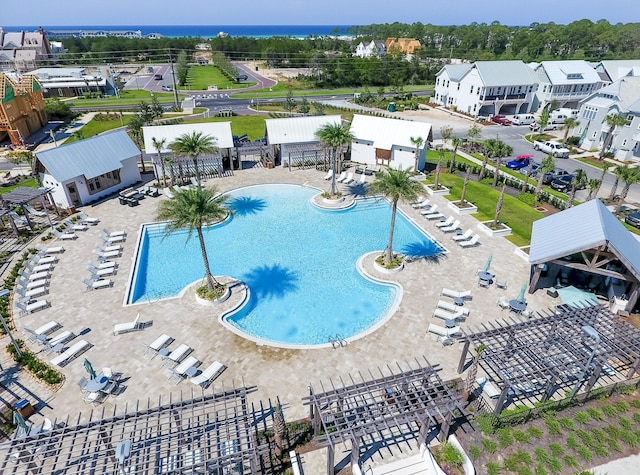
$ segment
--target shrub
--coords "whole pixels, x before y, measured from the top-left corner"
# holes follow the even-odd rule
[[[629,419],[621,416],[619,417],[618,418],[618,422],[621,427],[625,429],[630,430],[632,427],[632,421]]]
[[[481,442],[485,451],[491,454],[496,452],[498,443],[494,441],[489,439],[483,438]]]
[[[551,457],[547,462],[547,464],[552,473],[560,473],[562,470],[562,462],[559,458],[555,457]]]
[[[622,431],[619,427],[611,425],[606,426],[602,429],[613,439],[619,439]]]
[[[495,430],[495,426],[494,424],[495,418],[491,415],[481,415],[476,418],[476,422],[478,423],[478,427],[482,433],[487,434],[493,434]]]
[[[623,450],[620,445],[616,439],[609,439],[608,441],[608,445],[610,449],[615,451],[622,454]]]
[[[545,449],[538,447],[537,446],[534,450],[536,460],[540,462],[545,462],[549,460],[549,455]]]
[[[20,348],[22,355],[18,356],[17,352],[14,346],[11,344],[7,346],[7,350],[16,362],[20,365],[27,367],[32,374],[37,378],[49,384],[55,385],[61,383],[63,380],[61,373],[52,368],[40,360],[26,348],[21,340],[16,340],[16,342]]]
[[[563,454],[564,452],[564,448],[561,444],[557,443],[550,443],[549,446],[550,451],[553,456],[557,457]]]
[[[523,430],[515,429],[512,434],[514,439],[519,442],[522,443],[528,443],[530,440],[531,436],[529,433],[525,432]]]
[[[464,462],[463,454],[454,446],[450,442],[446,442],[440,446],[440,454],[443,460],[450,463],[460,465]]]
[[[593,439],[599,443],[603,443],[606,442],[607,438],[608,438],[604,431],[600,429],[593,429],[592,432]]]
[[[597,444],[594,440],[591,434],[581,429],[580,429],[575,432],[585,445],[592,447]]]
[[[224,294],[226,290],[226,285],[222,284],[217,284],[213,290],[209,290],[207,285],[203,285],[196,288],[196,293],[198,297],[204,300],[214,301],[220,299]]]
[[[630,401],[630,405],[635,408],[640,408],[640,399],[634,399]]]
[[[573,450],[577,450],[580,445],[577,440],[574,434],[570,434],[567,438],[566,443],[568,448]]]
[[[578,447],[577,451],[579,455],[584,461],[588,463],[589,461],[590,463],[593,458],[593,453],[586,447]]]
[[[540,463],[536,465],[535,471],[535,475],[547,475],[548,473],[544,467],[543,463]]]
[[[579,465],[576,459],[572,456],[571,456],[568,455],[563,458],[564,462],[567,467],[578,467]]]
[[[607,457],[609,456],[609,452],[602,446],[600,445],[596,445],[598,446],[593,447],[593,449],[596,455],[600,457]]]
[[[513,444],[514,440],[509,430],[509,429],[504,428],[497,430],[497,434],[500,445],[502,448],[506,448]]]
[[[604,404],[601,408],[603,413],[607,416],[611,417],[612,416],[616,415],[617,411],[615,407],[612,405],[608,404]]]
[[[533,194],[529,193],[520,193],[517,195],[517,199],[525,203],[530,206],[533,206],[535,201],[535,197]]]
[[[574,416],[575,419],[582,424],[587,424],[590,418],[588,413],[584,411],[578,411]]]
[[[498,464],[494,462],[488,462],[485,466],[488,475],[497,475],[499,474],[501,470],[501,466]]]
[[[561,426],[566,429],[572,430],[574,429],[574,425],[573,420],[568,418],[569,417],[563,417],[558,420],[558,421]]]
[[[469,452],[469,457],[473,460],[477,460],[482,454],[482,449],[478,446],[474,444],[470,447]]]
[[[598,421],[603,421],[604,419],[602,413],[598,410],[594,408],[587,408],[586,412],[588,413],[591,418],[592,419]]]
[[[628,412],[629,410],[629,406],[623,401],[618,401],[615,403],[615,407],[617,411],[618,412]]]
[[[560,424],[557,420],[548,418],[545,419],[545,424],[546,424],[550,434],[555,435],[557,435],[561,433],[561,428]]]
[[[634,413],[633,418],[636,423],[640,424],[640,413]]]
[[[543,435],[543,431],[537,427],[536,426],[532,426],[528,428],[527,432],[532,436],[537,439],[541,439]]]

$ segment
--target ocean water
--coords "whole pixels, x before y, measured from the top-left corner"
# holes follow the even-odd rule
[[[68,30],[141,30],[143,36],[153,33],[159,33],[169,38],[182,37],[193,37],[212,38],[222,31],[233,37],[244,36],[258,38],[281,36],[304,38],[310,36],[333,36],[337,35],[346,36],[349,25],[141,25],[77,25],[59,26],[49,25],[43,27],[45,31]],[[3,27],[5,31],[36,31],[39,26],[13,26],[11,27]]]

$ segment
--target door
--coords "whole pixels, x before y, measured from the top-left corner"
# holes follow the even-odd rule
[[[77,188],[75,183],[71,183],[66,185],[70,201],[74,207],[77,207],[81,205],[81,201],[78,193]]]

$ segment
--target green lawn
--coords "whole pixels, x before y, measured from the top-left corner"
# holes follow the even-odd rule
[[[122,123],[120,118],[113,120],[99,120],[93,119],[81,128],[83,138],[89,138],[107,131],[127,125],[134,116],[131,114],[127,114],[122,116]],[[73,143],[79,139],[74,136],[70,136],[64,143],[65,144]]]
[[[20,182],[14,185],[4,187],[0,187],[0,194],[4,194],[9,192],[17,188],[22,187],[31,187],[36,188],[39,186],[34,178],[30,178],[28,179]]]
[[[235,116],[231,117],[219,117],[204,119],[195,119],[185,120],[185,123],[227,122],[231,122],[232,135],[240,135],[247,134],[250,140],[255,140],[264,137],[265,133],[265,117],[261,116]]]
[[[215,66],[210,65],[208,66],[192,66],[190,67],[187,79],[187,87],[191,90],[207,90],[209,85],[217,85],[219,90],[231,88],[235,89],[247,87],[256,83],[237,83],[231,80],[225,75]]]
[[[96,99],[75,99],[69,102],[69,105],[73,107],[88,107],[95,106],[118,105],[133,105],[137,104],[141,101],[150,102],[152,97],[150,91],[140,90],[126,90],[121,92],[119,100],[116,96],[112,96]],[[160,103],[168,103],[174,101],[174,93],[154,93]],[[185,96],[183,95],[179,95],[179,100],[182,100]]]

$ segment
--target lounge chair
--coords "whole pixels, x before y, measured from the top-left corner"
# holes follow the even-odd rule
[[[196,358],[192,356],[188,356],[178,365],[174,368],[169,370],[170,372],[170,379],[175,380],[177,384],[183,379],[187,376],[186,373],[190,368],[198,366],[201,362]]]
[[[55,321],[52,320],[34,330],[33,332],[36,336],[40,336],[42,335],[46,336],[47,334],[51,333],[61,327],[61,325]]]
[[[336,182],[341,182],[345,180],[347,176],[347,174],[344,170],[336,180]]]
[[[75,338],[75,334],[70,331],[66,330],[56,335],[50,340],[47,342],[47,346],[53,349],[56,345],[64,343],[69,340]]]
[[[17,302],[16,305],[17,308],[21,310],[20,315],[30,313],[50,307],[51,303],[46,300],[39,300],[41,301],[36,301],[26,304],[21,302]]]
[[[498,305],[501,309],[502,310],[510,308],[510,306],[508,300],[505,298],[507,297],[501,296],[497,303]]]
[[[462,312],[460,311],[453,313],[441,308],[436,308],[434,311],[433,316],[439,318],[443,320],[458,320],[463,318],[464,316]]]
[[[107,236],[103,237],[103,243],[106,245],[111,245],[114,243],[125,242],[126,240],[126,236],[122,235],[117,235],[119,236]]]
[[[54,267],[52,263],[45,264],[33,265],[32,263],[26,262],[24,263],[24,267],[29,273],[33,274],[41,272],[46,272],[51,271]]]
[[[37,249],[46,254],[50,254],[63,253],[66,249],[62,246],[58,246],[48,247],[41,244],[37,244],[36,247]]]
[[[87,224],[92,225],[96,225],[101,221],[97,218],[91,217],[88,217],[82,210],[79,214],[81,222]]]
[[[152,197],[158,197],[160,193],[159,192],[158,188],[152,187],[151,186],[148,195]]]
[[[226,367],[221,363],[216,361],[208,367],[199,375],[190,379],[192,383],[200,386],[204,389],[223,372]]]
[[[184,358],[194,350],[186,344],[181,344],[164,358],[163,365],[169,365],[174,366],[178,364]]]
[[[468,229],[464,234],[458,235],[452,237],[452,240],[457,242],[469,240],[473,234],[473,230],[472,229]]]
[[[39,211],[29,205],[24,205],[23,207],[28,213],[36,216],[43,217],[47,216],[47,212],[45,211]]]
[[[345,184],[349,184],[353,182],[354,181],[353,177],[353,173],[351,172],[349,172],[343,182]]]
[[[333,174],[333,169],[330,169],[324,177],[323,179],[326,180],[330,180],[332,178]]]
[[[96,276],[100,278],[105,276],[114,275],[116,272],[116,268],[112,267],[100,269],[94,266],[88,264],[87,269],[87,270],[92,273],[93,276]]]
[[[140,316],[139,311],[134,321],[120,324],[115,324],[113,330],[113,334],[115,335],[123,333],[131,332],[140,329],[138,323]]]
[[[19,215],[15,212],[11,211],[9,215],[15,223],[19,224],[23,226],[27,226],[30,224],[29,223],[25,217]]]
[[[474,236],[468,241],[462,241],[458,243],[460,247],[464,248],[476,246],[479,242],[479,236],[478,234],[474,234]]]
[[[449,337],[459,335],[462,333],[460,327],[447,328],[431,323],[430,323],[427,331],[436,335],[444,337]]]
[[[37,272],[35,273],[31,273],[28,271],[24,269],[20,269],[19,271],[19,275],[23,276],[25,278],[29,281],[35,281],[44,279],[48,279],[50,276],[50,272],[46,271]]]
[[[118,267],[116,263],[111,261],[105,261],[97,263],[96,263],[92,261],[87,261],[87,264],[98,269],[107,269],[116,268]]]
[[[82,352],[86,351],[91,345],[85,340],[80,340],[70,347],[65,351],[53,359],[52,358],[51,363],[62,367],[71,360],[75,358]]]
[[[166,334],[162,334],[155,340],[150,344],[146,346],[143,356],[145,355],[152,354],[152,359],[156,355],[159,350],[164,347],[173,342],[173,338]]]
[[[78,236],[74,233],[61,233],[55,229],[52,229],[52,233],[56,238],[56,240],[72,240],[77,239]]]
[[[356,182],[360,185],[364,185],[366,182],[366,177],[363,172],[358,181]]]
[[[125,236],[127,236],[127,233],[123,230],[114,231],[110,231],[106,228],[103,228],[102,230],[104,234],[108,237]]]
[[[22,288],[28,290],[41,287],[46,287],[48,284],[48,280],[46,279],[35,280],[29,281],[27,276],[27,278],[18,278],[15,282],[17,286]]]
[[[466,316],[468,316],[470,312],[470,308],[463,307],[447,301],[439,300],[437,303],[437,307],[446,310],[456,313],[461,313]]]
[[[440,228],[450,226],[453,222],[455,218],[452,216],[446,219],[446,220],[435,224],[436,227]]]
[[[106,253],[116,251],[121,252],[123,248],[122,247],[122,246],[118,244],[114,244],[114,245],[101,246],[101,245],[96,246],[97,249],[101,252]]]
[[[416,202],[411,204],[412,207],[416,209],[428,206],[431,200],[425,197],[423,197],[418,201]]]
[[[175,194],[167,187],[166,186],[163,190],[163,194],[168,198],[170,199],[174,199],[175,198]]]
[[[460,292],[445,288],[443,288],[441,294],[452,298],[456,298],[456,297],[464,299],[471,299],[471,292],[470,290],[464,291],[460,291]]]
[[[58,258],[55,256],[49,256],[41,252],[33,256],[32,261],[35,265],[54,264],[58,262]]]
[[[116,251],[104,252],[94,249],[92,252],[99,256],[99,260],[105,261],[106,260],[112,258],[120,257],[121,256],[121,252],[120,251]]]
[[[437,212],[436,213],[425,215],[424,217],[429,220],[442,219],[444,216],[444,214]]]
[[[113,281],[109,279],[98,279],[96,280],[82,279],[82,282],[86,285],[87,289],[85,290],[95,290],[114,286],[113,285]]]
[[[421,215],[426,216],[428,215],[437,213],[438,206],[437,204],[433,204],[429,209],[422,211],[421,210]]]
[[[48,288],[45,286],[33,288],[29,290],[22,288],[14,288],[14,292],[21,297],[21,300],[23,300],[28,297],[29,299],[37,297],[44,295],[48,293]]]
[[[454,232],[459,227],[460,223],[460,221],[459,220],[455,220],[450,226],[442,227],[440,229],[443,233],[447,233]]]
[[[75,224],[68,220],[64,220],[63,223],[67,228],[73,231],[86,231],[88,228],[88,226],[84,224],[80,223],[75,223]]]

